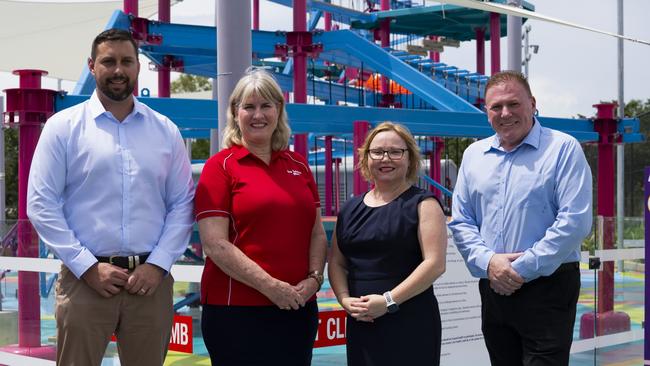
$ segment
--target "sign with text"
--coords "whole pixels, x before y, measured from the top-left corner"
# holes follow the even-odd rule
[[[346,325],[347,315],[344,310],[338,310],[334,311],[327,311],[319,312],[318,330],[314,346],[314,348],[340,345],[344,345],[346,342]]]
[[[175,315],[173,321],[170,340],[168,348],[170,351],[174,351],[193,354],[193,341],[192,334],[193,330],[192,323],[192,316],[187,316]],[[117,341],[116,336],[112,334],[111,341]]]
[[[449,230],[446,258],[446,271],[434,284],[434,290],[439,304],[442,326],[441,365],[465,365],[484,366],[489,365],[489,358],[481,330],[481,301],[478,289],[478,279],[472,277],[467,268],[463,259],[454,242]]]

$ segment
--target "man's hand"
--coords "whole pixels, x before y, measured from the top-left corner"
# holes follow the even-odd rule
[[[156,290],[163,278],[164,272],[161,268],[152,264],[146,263],[136,267],[129,277],[125,288],[130,294],[136,294],[144,296],[154,294]]]
[[[122,287],[126,285],[129,278],[129,276],[126,270],[108,263],[95,263],[81,277],[87,284],[105,298],[109,298],[119,293]]]
[[[524,279],[512,268],[511,263],[522,255],[524,253],[506,253],[504,254],[494,254],[490,260],[488,267],[488,278],[490,282],[490,287],[496,292],[501,295],[510,295],[520,288],[524,284]]]

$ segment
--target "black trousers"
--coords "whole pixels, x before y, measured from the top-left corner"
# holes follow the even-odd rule
[[[227,306],[203,305],[201,325],[205,344],[210,356],[212,366],[307,366],[311,364],[313,347],[318,325],[318,309],[316,301],[312,301],[297,310],[282,310],[275,306]]]
[[[580,274],[578,262],[564,264],[550,276],[539,278],[525,284],[510,296],[499,295],[489,287],[489,282],[486,278],[479,281],[479,287],[482,303],[482,329],[492,366],[555,366],[568,365],[576,313],[576,308],[580,287]]]

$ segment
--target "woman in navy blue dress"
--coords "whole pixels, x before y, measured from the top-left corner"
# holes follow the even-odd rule
[[[440,365],[441,324],[439,311],[432,284],[445,270],[446,240],[446,221],[440,204],[432,194],[412,185],[416,179],[420,161],[418,148],[410,132],[402,125],[384,122],[371,131],[359,152],[359,168],[366,179],[375,185],[367,194],[350,199],[339,213],[333,243],[333,253],[329,265],[329,280],[339,302],[348,313],[347,330],[347,357],[349,366],[392,365]]]

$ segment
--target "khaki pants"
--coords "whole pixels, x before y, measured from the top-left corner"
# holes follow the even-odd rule
[[[164,278],[154,294],[150,296],[131,295],[125,290],[108,299],[101,296],[82,280],[77,279],[67,267],[62,266],[56,289],[57,353],[57,365],[68,366],[89,366],[100,365],[111,336],[114,333],[118,339],[118,349],[121,366],[160,366],[164,362],[170,337],[173,318],[173,279],[170,274]]]

